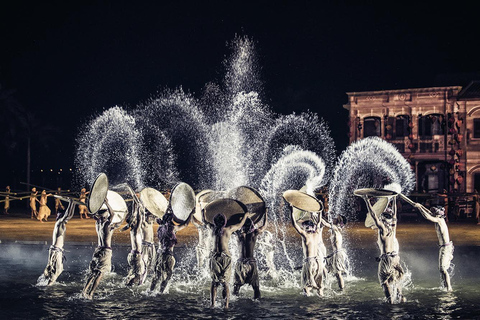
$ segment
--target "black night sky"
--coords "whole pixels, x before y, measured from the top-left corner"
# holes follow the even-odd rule
[[[237,35],[247,35],[256,42],[264,85],[263,99],[274,111],[287,114],[309,110],[317,113],[328,122],[339,153],[347,146],[347,111],[341,107],[347,102],[346,92],[454,85],[465,85],[479,77],[480,61],[476,48],[480,33],[476,9],[461,2],[452,2],[447,5],[440,2],[425,3],[357,1],[341,1],[328,5],[321,1],[194,1],[149,2],[95,1],[3,1],[0,7],[0,82],[3,92],[14,90],[13,97],[26,109],[34,112],[42,124],[54,126],[58,129],[48,136],[49,143],[37,143],[33,148],[32,169],[69,167],[73,165],[75,138],[81,125],[104,110],[114,106],[133,107],[162,89],[182,86],[185,91],[200,94],[205,83],[223,78],[222,60],[231,53],[226,45]],[[24,180],[25,151],[17,151],[2,155],[2,171],[0,175],[1,186]],[[3,141],[8,140],[3,129]]]

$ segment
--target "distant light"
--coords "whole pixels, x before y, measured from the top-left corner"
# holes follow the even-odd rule
[[[59,171],[62,172],[62,169],[60,167]]]
[[[41,169],[40,172],[43,172],[43,169]]]
[[[60,170],[58,173],[59,174],[61,174]]]
[[[50,169],[51,172],[53,172],[53,169]]]
[[[72,168],[68,169],[71,171],[72,171]]]

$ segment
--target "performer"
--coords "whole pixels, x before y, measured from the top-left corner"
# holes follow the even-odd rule
[[[84,214],[86,219],[89,219],[87,206],[85,205],[80,205],[78,206],[79,210],[80,218],[83,219],[83,214]],[[85,203],[86,203],[86,195],[90,193],[88,192],[87,192],[85,188],[82,188],[80,194],[79,201]]]
[[[111,271],[111,267],[112,249],[111,247],[113,231],[121,226],[121,222],[112,224],[114,213],[113,209],[109,205],[107,199],[104,200],[108,210],[102,210],[94,214],[96,228],[98,239],[98,246],[95,251],[91,260],[86,281],[82,294],[86,299],[92,299],[94,292],[97,288],[104,274]]]
[[[160,292],[163,293],[168,283],[172,276],[176,260],[173,255],[173,250],[177,242],[176,233],[184,228],[188,225],[191,215],[187,221],[182,225],[174,225],[173,220],[173,213],[170,204],[169,205],[166,212],[162,219],[158,221],[160,225],[157,231],[159,241],[159,245],[155,265],[155,272],[151,283],[150,290],[153,291],[156,287],[159,280],[160,282]]]
[[[333,274],[337,279],[338,285],[340,290],[344,290],[344,283],[343,274],[347,272],[346,263],[346,255],[345,251],[343,247],[343,238],[341,230],[345,223],[345,218],[341,216],[337,216],[333,220],[331,224],[327,222],[322,219],[322,224],[326,225],[330,230],[330,238],[333,251],[325,258],[326,266],[327,271]]]
[[[439,243],[439,269],[443,283],[443,284],[447,291],[452,291],[449,273],[447,272],[453,258],[454,247],[453,243],[450,239],[448,229],[446,222],[446,217],[445,208],[440,206],[434,207],[430,210],[418,203],[416,203],[415,206],[420,212],[425,219],[434,223]]]
[[[130,227],[130,237],[132,249],[128,255],[129,271],[124,283],[128,286],[131,286],[135,284],[141,284],[145,271],[145,264],[142,258],[141,251],[142,253],[142,236],[141,229],[144,219],[144,215],[145,209],[138,199],[134,199],[131,214],[126,218],[127,222],[126,226],[122,228],[122,231],[126,230]],[[134,196],[139,197],[135,193]]]
[[[323,251],[320,247],[320,239],[322,235],[320,232],[320,225],[322,224],[322,220],[320,216],[321,212],[312,213],[312,216],[317,215],[315,222],[311,220],[303,221],[301,227],[297,222],[294,216],[292,207],[290,206],[292,224],[296,230],[302,237],[302,244],[304,256],[304,263],[302,269],[302,281],[303,291],[305,295],[310,295],[312,289],[316,289],[319,296],[323,296],[323,280],[325,273],[325,269]]]
[[[154,242],[154,234],[153,225],[156,219],[155,215],[154,215],[147,210],[145,210],[145,216],[143,220],[141,225],[142,243],[142,248],[141,253],[143,262],[145,266],[145,271],[143,275],[141,280],[141,284],[144,283],[148,275],[153,269],[155,264],[156,258],[156,250]]]
[[[62,210],[66,210],[65,209],[63,205],[62,202],[59,198],[55,198],[55,212],[56,216],[58,213],[58,209],[61,208]],[[56,195],[61,195],[61,189],[59,186],[57,189]]]
[[[37,197],[38,191],[36,190],[36,186],[31,189],[31,193],[29,199],[29,200],[31,211],[31,219],[37,218],[38,214],[36,207],[36,201],[38,201],[36,197]]]
[[[248,218],[252,217],[255,213],[246,213],[240,223],[228,226],[226,226],[227,222],[226,216],[222,214],[218,214],[213,218],[214,226],[212,231],[214,239],[214,246],[210,261],[210,269],[212,280],[210,293],[211,301],[211,308],[215,307],[215,302],[217,294],[217,289],[219,285],[223,285],[223,291],[222,293],[224,301],[224,308],[228,310],[230,295],[229,284],[228,284],[231,274],[231,256],[228,249],[230,237],[231,237],[232,233],[242,228]]]
[[[395,197],[391,197],[387,205],[382,213],[377,215],[373,208],[369,198],[365,195],[363,195],[368,210],[367,214],[373,221],[378,231],[378,237],[377,242],[380,252],[378,271],[378,275],[379,281],[382,286],[387,301],[391,304],[395,303],[395,298],[402,302],[406,301],[405,297],[402,295],[401,280],[404,274],[404,271],[400,263],[400,258],[398,254],[399,248],[398,241],[396,237],[396,204]],[[388,207],[392,204],[392,208]]]
[[[5,198],[4,207],[4,214],[9,214],[8,211],[10,207],[10,198],[9,196],[11,192],[10,187],[11,186],[6,186]]]
[[[63,271],[63,263],[65,259],[64,252],[64,241],[66,229],[66,225],[69,220],[73,217],[75,209],[75,205],[71,199],[69,199],[69,203],[66,211],[60,212],[57,216],[55,225],[53,233],[53,237],[52,244],[49,249],[49,256],[48,263],[43,273],[44,280],[47,280],[47,285],[52,285]]]
[[[37,215],[37,219],[41,221],[43,224],[43,220],[48,221],[48,217],[50,216],[51,212],[50,208],[47,205],[47,197],[53,195],[51,194],[47,194],[45,189],[41,193],[40,199],[39,202],[37,198],[37,200],[40,204],[39,210]]]
[[[254,250],[257,238],[266,228],[267,214],[265,212],[263,224],[259,229],[255,228],[255,225],[250,218],[246,218],[243,227],[237,231],[238,238],[241,249],[240,253],[240,257],[237,262],[235,268],[235,273],[234,294],[238,295],[241,287],[245,284],[250,284],[254,291],[254,299],[258,299],[261,298],[257,262],[254,256]]]

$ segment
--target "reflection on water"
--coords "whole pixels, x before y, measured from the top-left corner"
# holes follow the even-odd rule
[[[404,250],[402,257],[411,272],[411,284],[404,290],[408,303],[392,305],[386,303],[376,275],[375,249],[353,251],[351,261],[356,261],[353,275],[346,278],[346,291],[339,291],[334,280],[329,278],[324,298],[302,296],[299,284],[300,271],[293,272],[291,281],[276,281],[263,279],[261,283],[262,301],[252,301],[253,290],[244,286],[239,297],[232,297],[230,310],[226,311],[220,308],[209,309],[209,294],[210,278],[197,276],[192,264],[186,262],[194,255],[186,248],[176,248],[178,267],[165,295],[148,291],[148,283],[138,287],[128,288],[123,285],[123,278],[127,273],[126,259],[129,247],[115,247],[113,259],[115,271],[103,279],[93,301],[83,299],[80,294],[83,286],[83,279],[94,248],[89,246],[67,246],[67,259],[64,272],[59,278],[59,282],[50,287],[36,286],[37,280],[46,265],[49,246],[12,244],[0,244],[0,267],[4,272],[0,274],[0,315],[4,318],[22,319],[29,318],[39,319],[46,318],[79,319],[104,318],[179,318],[194,317],[200,319],[225,318],[234,319],[271,318],[304,319],[321,317],[343,319],[377,319],[381,318],[400,319],[426,318],[433,319],[476,318],[480,311],[480,294],[477,256],[480,252],[479,247],[456,247],[456,273],[452,281],[454,291],[449,293],[440,289],[440,277],[437,267],[437,249]]]

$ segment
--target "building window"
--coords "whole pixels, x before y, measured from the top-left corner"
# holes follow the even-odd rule
[[[431,139],[433,135],[444,135],[443,115],[439,114],[431,114],[426,116],[421,116],[418,121],[418,132],[420,139],[426,140]]]
[[[396,124],[395,133],[395,137],[398,138],[403,138],[407,136],[408,136],[408,130],[409,116],[406,115],[396,116],[396,121],[395,126]]]
[[[480,172],[476,172],[474,175],[474,191],[476,191],[480,192]]]
[[[378,117],[368,117],[364,119],[364,137],[375,136],[381,136],[381,119]]]
[[[480,138],[480,118],[477,118],[473,119],[474,123],[473,138]],[[480,193],[480,190],[479,191]]]

